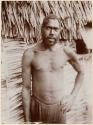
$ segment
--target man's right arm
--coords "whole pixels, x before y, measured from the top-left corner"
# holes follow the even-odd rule
[[[31,121],[30,116],[30,105],[31,95],[30,97],[31,89],[31,52],[30,54],[28,50],[26,50],[23,55],[22,62],[22,78],[23,82],[22,93],[23,102],[24,112],[25,118],[25,122],[29,122],[28,123]]]

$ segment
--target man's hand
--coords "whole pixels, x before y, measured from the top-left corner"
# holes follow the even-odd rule
[[[70,95],[68,95],[64,97],[63,96],[62,103],[63,107],[62,105],[64,111],[67,112],[69,112],[71,109],[73,105],[75,100],[74,96]]]

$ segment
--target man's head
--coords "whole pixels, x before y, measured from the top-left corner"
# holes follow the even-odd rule
[[[43,21],[41,30],[42,34],[42,36],[44,44],[46,44],[48,46],[52,46],[56,44],[59,40],[60,35],[60,31],[61,25],[60,27],[60,22],[59,18],[55,15],[53,14],[49,14],[51,15],[46,16],[44,20]]]

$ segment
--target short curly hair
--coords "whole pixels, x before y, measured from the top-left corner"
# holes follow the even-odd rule
[[[60,20],[57,16],[53,14],[50,14],[46,16],[43,21],[42,26],[43,27],[45,27],[49,20],[50,19],[56,19],[59,23],[60,27],[61,25]]]

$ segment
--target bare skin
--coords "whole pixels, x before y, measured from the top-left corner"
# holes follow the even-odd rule
[[[37,45],[31,49],[26,50],[24,53],[22,63],[22,69],[23,87],[22,92],[23,98],[24,110],[25,114],[25,118],[26,122],[29,122],[30,120],[30,104],[31,96],[30,98],[31,80],[31,75],[32,77],[32,95],[33,95],[42,102],[46,104],[52,104],[57,103],[63,98],[63,94],[64,70],[64,64],[65,66],[66,62],[69,62],[77,72],[77,76],[76,78],[75,85],[70,96],[71,100],[70,105],[69,102],[65,101],[63,103],[67,109],[71,108],[71,106],[78,92],[83,81],[83,71],[77,58],[77,56],[71,49],[67,47],[63,47],[59,42],[58,40],[60,31],[58,21],[56,20],[53,22],[52,18],[47,24],[48,29],[43,29],[46,31],[43,31],[45,36],[42,37],[46,38],[45,42],[43,38],[43,42]],[[53,28],[58,28],[58,31],[56,32],[51,33]],[[47,39],[46,35],[47,36],[51,35],[49,34],[53,34],[53,39],[52,37]],[[53,40],[54,36],[56,36],[55,39],[54,38]]]
[[[42,51],[38,50],[34,51],[34,57],[32,61],[32,69],[33,67],[32,74],[32,80],[33,86],[32,91],[33,95],[43,102],[49,104],[53,104],[59,101],[59,100],[63,97],[59,95],[63,95],[62,93],[63,91],[62,90],[63,88],[62,83],[64,80],[64,74],[63,69],[64,65],[66,62],[68,58],[65,54],[61,47],[60,47],[56,48],[57,49],[50,51],[52,50],[46,50]],[[62,58],[59,57],[61,56]]]

